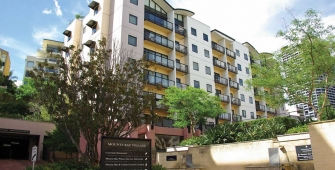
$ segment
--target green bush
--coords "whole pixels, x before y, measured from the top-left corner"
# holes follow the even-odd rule
[[[301,125],[296,127],[294,127],[288,130],[285,134],[299,133],[308,132],[309,132],[308,126],[306,123],[305,125]]]
[[[186,140],[181,141],[179,145],[181,146],[196,145],[207,145],[211,143],[207,143],[206,138],[203,136],[199,136],[201,137],[192,137]]]
[[[69,161],[64,161],[50,164],[44,165],[40,165],[35,167],[34,170],[99,170],[99,167],[95,166],[92,166],[87,164],[83,162],[79,162],[76,160],[67,160]],[[32,170],[32,167],[27,167],[26,170]]]
[[[168,170],[166,168],[159,164],[156,164],[152,166],[152,170]]]

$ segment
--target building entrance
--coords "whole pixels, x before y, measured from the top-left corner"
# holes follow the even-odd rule
[[[38,138],[37,136],[28,135],[22,134],[12,134],[0,133],[0,159],[8,159],[25,160],[29,160],[29,154],[32,146],[36,144],[37,144]]]

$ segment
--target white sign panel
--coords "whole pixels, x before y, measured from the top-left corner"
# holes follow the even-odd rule
[[[37,153],[37,146],[35,146],[32,148],[32,152],[31,161],[35,162],[36,161]]]

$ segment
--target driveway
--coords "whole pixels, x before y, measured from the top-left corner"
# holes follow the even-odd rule
[[[16,160],[4,159],[0,159],[0,170],[25,170],[25,167],[30,166],[32,166],[32,162],[28,160]],[[36,163],[35,161],[35,166],[37,165],[46,164],[46,162],[41,161],[37,161]]]

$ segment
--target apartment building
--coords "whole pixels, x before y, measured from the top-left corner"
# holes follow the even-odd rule
[[[10,61],[10,57],[8,52],[0,48],[0,70],[4,76],[8,76],[10,72],[10,66],[11,62]]]
[[[35,56],[27,56],[25,60],[24,78],[27,77],[29,77],[28,72],[28,71],[32,71],[35,67],[38,67],[38,63],[45,62],[45,60],[47,60],[49,65],[54,66],[54,69],[47,69],[46,67],[46,72],[49,73],[58,73],[57,65],[57,60],[53,58],[49,55],[49,52],[52,52],[54,54],[61,54],[61,51],[59,51],[59,47],[63,47],[63,42],[56,41],[54,40],[44,39],[42,44],[41,48],[37,49],[37,52]]]
[[[164,97],[164,89],[170,86],[175,86],[182,89],[191,86],[202,89],[220,98],[222,107],[228,113],[223,113],[215,119],[208,119],[206,125],[199,125],[200,130],[218,123],[246,121],[262,117],[270,117],[275,116],[276,110],[256,110],[256,103],[253,92],[247,91],[244,84],[245,80],[251,78],[251,72],[249,65],[251,60],[249,47],[238,42],[233,38],[193,18],[194,12],[184,9],[176,9],[164,0],[125,0],[121,1],[99,0],[93,0],[88,6],[89,13],[83,20],[75,19],[64,31],[64,46],[68,47],[72,45],[82,49],[84,59],[89,60],[89,52],[95,49],[98,42],[102,37],[106,37],[109,48],[115,43],[119,44],[122,48],[130,51],[135,55],[131,57],[139,59],[144,55],[147,60],[155,64],[148,69],[147,79],[149,86],[143,90],[148,90],[160,85],[163,89],[155,91],[157,102]],[[163,117],[163,121],[139,130],[132,137],[152,139],[152,144],[158,149],[162,148],[159,144],[161,140],[167,140],[170,146],[177,145],[180,140],[189,137],[191,131],[187,128],[172,128],[173,120],[167,119],[167,109],[159,108],[154,112]],[[261,104],[266,105],[263,100]]]

